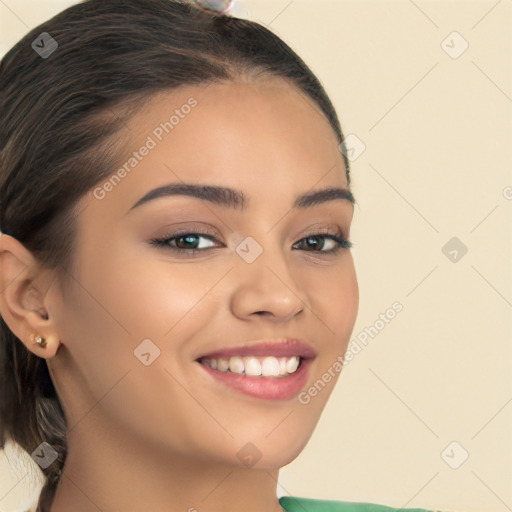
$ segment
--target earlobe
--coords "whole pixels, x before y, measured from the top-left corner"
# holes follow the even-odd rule
[[[47,359],[54,357],[58,350],[60,345],[59,339],[53,334],[55,332],[48,326],[44,327],[44,323],[48,323],[47,319],[41,316],[39,312],[35,311],[29,311],[25,317],[27,329],[33,328],[33,331],[21,338],[24,343],[29,350],[38,356]],[[28,343],[24,341],[28,339]]]
[[[31,342],[34,343],[38,344],[43,348],[45,348],[47,346],[47,342],[44,338],[40,336],[36,336],[33,334],[31,334],[30,337]]]

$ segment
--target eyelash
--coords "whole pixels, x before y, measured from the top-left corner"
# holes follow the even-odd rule
[[[150,240],[150,243],[155,246],[169,250],[176,253],[180,253],[184,255],[193,255],[199,252],[207,251],[210,249],[214,249],[216,247],[211,247],[204,249],[183,249],[169,245],[170,241],[192,235],[197,235],[200,237],[204,237],[212,241],[215,237],[208,233],[204,233],[189,231],[181,231],[179,232],[173,233],[160,238],[155,238]],[[326,251],[320,250],[305,251],[310,252],[331,255],[337,254],[342,249],[349,249],[353,247],[353,243],[339,234],[327,230],[321,232],[310,234],[296,242],[299,243],[310,238],[320,237],[321,238],[334,240],[338,245],[332,249]]]

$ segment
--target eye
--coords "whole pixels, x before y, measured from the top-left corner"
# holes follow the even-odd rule
[[[158,247],[162,247],[177,252],[188,254],[194,254],[203,251],[212,247],[212,245],[202,245],[197,241],[202,238],[210,241],[215,238],[212,235],[204,233],[188,232],[180,232],[176,233],[170,234],[160,238],[151,239],[150,243]]]
[[[352,248],[353,244],[348,240],[339,234],[327,232],[312,234],[300,240],[297,244],[305,244],[306,247],[313,247],[312,251],[305,250],[307,252],[318,252],[324,254],[334,254],[344,248]],[[331,248],[324,250],[326,240],[330,242]]]
[[[166,235],[166,236],[149,240],[152,245],[184,255],[192,255],[200,252],[204,252],[216,246],[213,242],[215,238],[214,234],[182,231]],[[322,254],[334,254],[344,248],[352,248],[353,244],[339,233],[331,232],[321,232],[312,234],[298,241],[295,245],[300,245],[300,250],[304,250],[307,252],[316,252]],[[200,239],[208,240],[211,244],[201,244]],[[328,249],[325,250],[326,242],[331,242],[327,244]],[[312,250],[307,249],[312,247]]]

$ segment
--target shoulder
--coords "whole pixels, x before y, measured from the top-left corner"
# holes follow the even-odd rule
[[[394,508],[389,506],[363,502],[352,502],[314,499],[291,496],[282,496],[279,500],[281,506],[288,512],[399,512],[442,512],[416,508]]]

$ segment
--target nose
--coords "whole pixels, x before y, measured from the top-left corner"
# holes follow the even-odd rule
[[[277,251],[271,251],[266,248],[254,262],[248,263],[241,258],[237,263],[237,267],[232,273],[232,278],[236,284],[231,299],[231,309],[233,314],[239,318],[246,320],[258,317],[262,317],[275,322],[285,322],[290,320],[302,313],[304,309],[308,307],[308,300],[297,279],[291,273],[283,255],[277,255]]]

